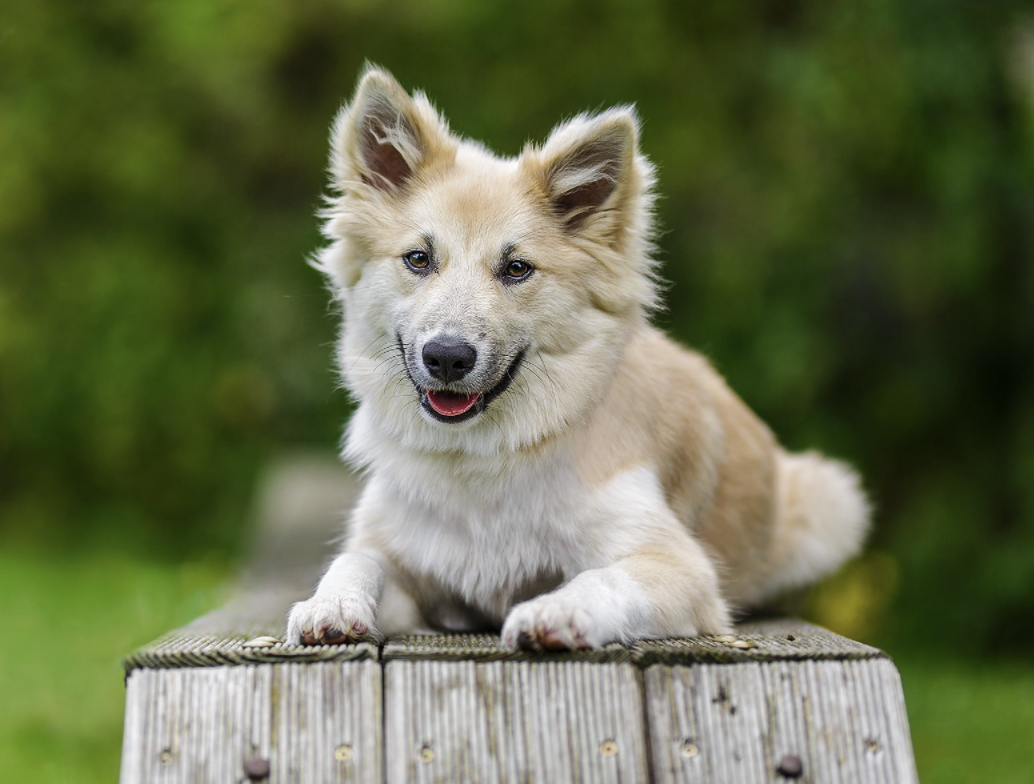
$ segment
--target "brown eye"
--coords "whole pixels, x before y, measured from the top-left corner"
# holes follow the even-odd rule
[[[530,275],[534,268],[528,262],[521,260],[512,260],[505,265],[504,269],[504,273],[507,279],[511,281],[520,281],[525,279]]]
[[[427,270],[430,266],[430,257],[425,251],[410,251],[403,255],[403,260],[410,269],[418,272]]]

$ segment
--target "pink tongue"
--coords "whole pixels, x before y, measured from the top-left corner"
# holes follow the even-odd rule
[[[437,413],[446,416],[458,416],[470,410],[478,400],[480,394],[463,395],[442,391],[427,391],[428,402]]]

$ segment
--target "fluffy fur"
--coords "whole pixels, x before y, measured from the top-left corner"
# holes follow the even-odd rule
[[[788,455],[701,356],[676,345],[648,323],[658,296],[651,243],[654,170],[638,149],[638,120],[630,106],[576,117],[511,160],[454,135],[423,94],[408,95],[388,73],[370,67],[332,127],[332,197],[324,216],[328,244],[317,259],[342,307],[344,322],[337,355],[344,382],[360,404],[346,435],[346,457],[369,475],[351,522],[344,552],[332,563],[312,598],[293,606],[287,624],[291,643],[321,644],[431,629],[501,629],[505,644],[577,649],[645,638],[727,632],[733,607],[746,608],[826,576],[861,547],[868,520],[867,502],[851,469],[813,454]],[[476,348],[477,360],[467,376],[446,384],[430,375],[421,350],[444,336]],[[484,396],[485,408],[467,421],[444,421],[427,408],[426,390]],[[533,272],[519,282],[506,275],[512,260],[532,265]],[[423,271],[405,261],[416,250],[429,262]]]

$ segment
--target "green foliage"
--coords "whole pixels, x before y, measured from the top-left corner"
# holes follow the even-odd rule
[[[7,0],[0,15],[0,432],[0,535],[57,542],[128,547],[174,555],[233,549],[256,470],[271,450],[297,444],[334,444],[348,408],[329,371],[334,322],[321,281],[303,260],[320,243],[313,214],[322,193],[326,127],[366,58],[386,65],[408,86],[426,88],[458,130],[511,154],[573,111],[634,100],[643,116],[645,150],[660,167],[662,246],[670,287],[665,326],[711,355],[732,384],[792,448],[819,447],[858,463],[879,506],[875,546],[895,562],[899,589],[882,621],[884,635],[992,649],[994,641],[1034,642],[1034,312],[1031,254],[1034,81],[1029,28],[1017,2],[775,0],[759,3],[588,0],[463,3],[453,0],[138,3]]]

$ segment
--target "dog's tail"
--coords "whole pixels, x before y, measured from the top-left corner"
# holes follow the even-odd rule
[[[765,594],[771,597],[812,584],[833,572],[861,549],[869,527],[870,507],[857,475],[849,466],[814,453],[792,454],[781,452],[779,456],[778,482],[778,506],[771,555],[771,571]]]

